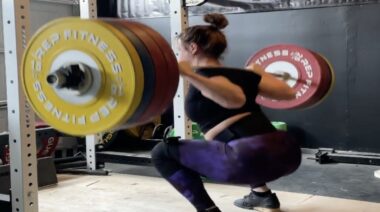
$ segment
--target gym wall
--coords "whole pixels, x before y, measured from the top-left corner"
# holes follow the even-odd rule
[[[32,34],[40,27],[44,24],[56,18],[68,16],[79,15],[79,11],[78,7],[69,4],[57,3],[51,3],[42,1],[32,0],[31,3],[31,32]],[[2,13],[0,12],[0,102],[7,99],[6,95],[5,72],[4,56],[3,51],[4,47],[3,40],[3,32],[2,28],[3,24],[2,19]],[[0,109],[0,133],[6,131],[8,127],[7,122],[7,111],[4,109]],[[0,2],[0,11],[1,11],[2,4]]]
[[[322,103],[314,108],[302,110],[286,111],[265,110],[272,120],[284,121],[288,124],[289,130],[301,138],[303,148],[310,148],[327,147],[342,150],[350,150],[368,152],[380,152],[380,143],[378,139],[380,111],[380,100],[377,87],[380,83],[380,61],[379,57],[380,45],[379,39],[380,35],[380,4],[351,6],[273,12],[236,14],[227,15],[230,24],[225,31],[229,41],[228,51],[225,57],[225,65],[243,67],[245,62],[251,54],[266,46],[279,43],[292,43],[306,47],[322,54],[329,59],[335,69],[336,81],[333,91]],[[169,18],[155,18],[151,19],[138,19],[158,30],[170,41],[170,29]],[[190,17],[190,24],[197,24],[202,23],[202,16]]]

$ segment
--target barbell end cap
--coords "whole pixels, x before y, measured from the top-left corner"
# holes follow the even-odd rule
[[[48,84],[56,88],[63,88],[65,83],[66,83],[66,76],[63,74],[58,70],[48,75],[46,79]]]

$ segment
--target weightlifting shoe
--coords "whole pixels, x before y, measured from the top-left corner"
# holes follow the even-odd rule
[[[234,205],[241,208],[259,211],[262,212],[280,212],[280,203],[275,193],[270,193],[267,195],[260,196],[258,195],[253,191],[248,195],[244,196],[244,198],[243,199],[239,199],[234,202]]]

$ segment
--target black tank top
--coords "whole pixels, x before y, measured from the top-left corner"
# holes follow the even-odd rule
[[[228,109],[223,107],[211,100],[203,96],[200,91],[191,85],[188,91],[185,102],[185,108],[187,115],[190,119],[198,124],[203,132],[206,132],[213,127],[228,118],[245,112],[251,112],[253,117],[252,121],[257,123],[252,123],[252,127],[260,125],[269,130],[273,130],[273,126],[269,124],[270,122],[262,112],[260,106],[255,101],[258,91],[258,85],[261,79],[261,76],[253,72],[240,69],[230,68],[222,68],[218,67],[216,68],[201,68],[196,70],[197,73],[206,77],[220,76],[224,76],[233,83],[241,87],[246,97],[246,101],[244,105],[237,109]],[[257,116],[257,119],[253,118]]]

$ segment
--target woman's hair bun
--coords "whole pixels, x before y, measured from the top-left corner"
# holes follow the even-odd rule
[[[214,27],[218,29],[224,29],[229,23],[227,19],[223,14],[215,13],[212,13],[204,15],[204,21]]]

